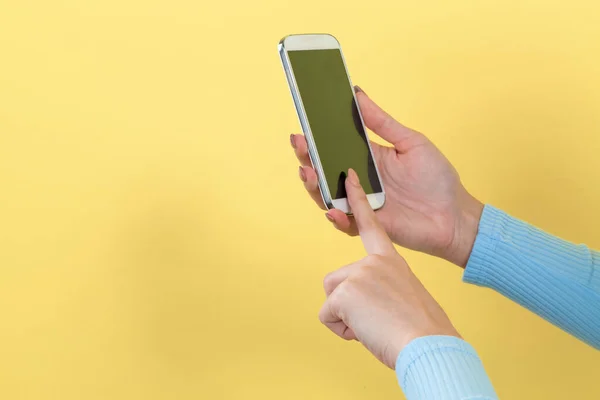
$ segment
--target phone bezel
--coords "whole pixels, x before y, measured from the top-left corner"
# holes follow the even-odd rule
[[[292,95],[299,119],[307,141],[310,159],[317,175],[321,195],[324,203],[328,209],[334,208],[339,209],[347,214],[352,214],[347,198],[332,199],[327,183],[310,127],[288,55],[288,51],[331,49],[339,49],[346,73],[358,110],[361,122],[367,138],[367,144],[370,154],[374,158],[367,132],[358,104],[346,63],[339,41],[333,36],[329,34],[303,34],[301,35],[290,35],[283,38],[279,43],[278,48],[286,76]],[[381,192],[367,194],[367,199],[374,210],[381,208],[385,202],[385,191],[377,165],[374,163],[378,179],[382,188]]]

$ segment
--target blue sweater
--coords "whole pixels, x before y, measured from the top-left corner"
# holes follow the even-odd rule
[[[493,289],[527,308],[552,323],[594,347],[600,350],[600,252],[594,251],[583,245],[576,245],[552,236],[489,205],[484,209],[474,246],[463,276],[463,281]],[[408,400],[481,400],[498,399],[473,346],[458,338],[443,336],[429,336],[414,340],[405,347],[398,357],[396,364],[396,373],[400,384]]]

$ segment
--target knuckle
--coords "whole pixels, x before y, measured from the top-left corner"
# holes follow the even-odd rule
[[[355,276],[354,275],[353,283],[357,283],[360,281],[364,281],[366,277],[368,277],[372,272],[372,265],[361,265],[358,269]]]
[[[334,284],[333,273],[329,273],[324,277],[323,282],[323,286],[325,290],[327,293],[331,292],[334,288]]]
[[[350,275],[343,283],[338,286],[333,294],[335,295],[333,300],[335,305],[342,308],[346,301],[352,301],[352,300],[360,290],[361,282],[363,279],[362,277],[364,273],[360,266],[357,271]]]
[[[341,308],[342,304],[342,300],[340,297],[339,292],[336,291],[329,297],[327,301],[329,309],[332,310],[338,310]]]
[[[320,322],[323,324],[327,323],[326,322],[325,313],[323,308],[322,308],[319,313],[318,317]]]
[[[369,282],[371,280],[370,277],[371,271],[370,273],[369,268],[361,267],[355,274],[347,279],[346,297],[349,299],[354,299],[361,296],[364,291],[365,282]]]
[[[385,262],[385,258],[383,256],[376,254],[372,254],[370,255],[369,255],[364,258],[365,264],[366,267],[375,266],[383,264]]]

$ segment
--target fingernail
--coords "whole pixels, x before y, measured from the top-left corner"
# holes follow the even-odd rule
[[[329,214],[327,212],[325,215],[328,220],[333,223],[335,222],[334,218]]]
[[[300,179],[304,182],[306,182],[306,176],[302,166],[300,166],[299,169],[299,175]]]
[[[356,187],[360,187],[360,183],[359,178],[355,171],[351,168],[348,171],[348,179],[351,184]]]
[[[355,85],[354,87],[356,92],[358,93],[361,92],[365,94],[367,94],[359,87],[361,86]]]
[[[291,134],[290,137],[290,141],[291,145],[295,150],[296,146],[294,139],[294,134]]]

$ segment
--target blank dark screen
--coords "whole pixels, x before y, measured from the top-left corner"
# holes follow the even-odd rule
[[[333,199],[346,198],[345,183],[348,168],[353,168],[358,174],[366,193],[376,193],[382,191],[373,160],[367,144],[367,140],[340,51],[336,49],[316,50],[288,51],[289,57],[302,101],[323,169],[329,190]]]

